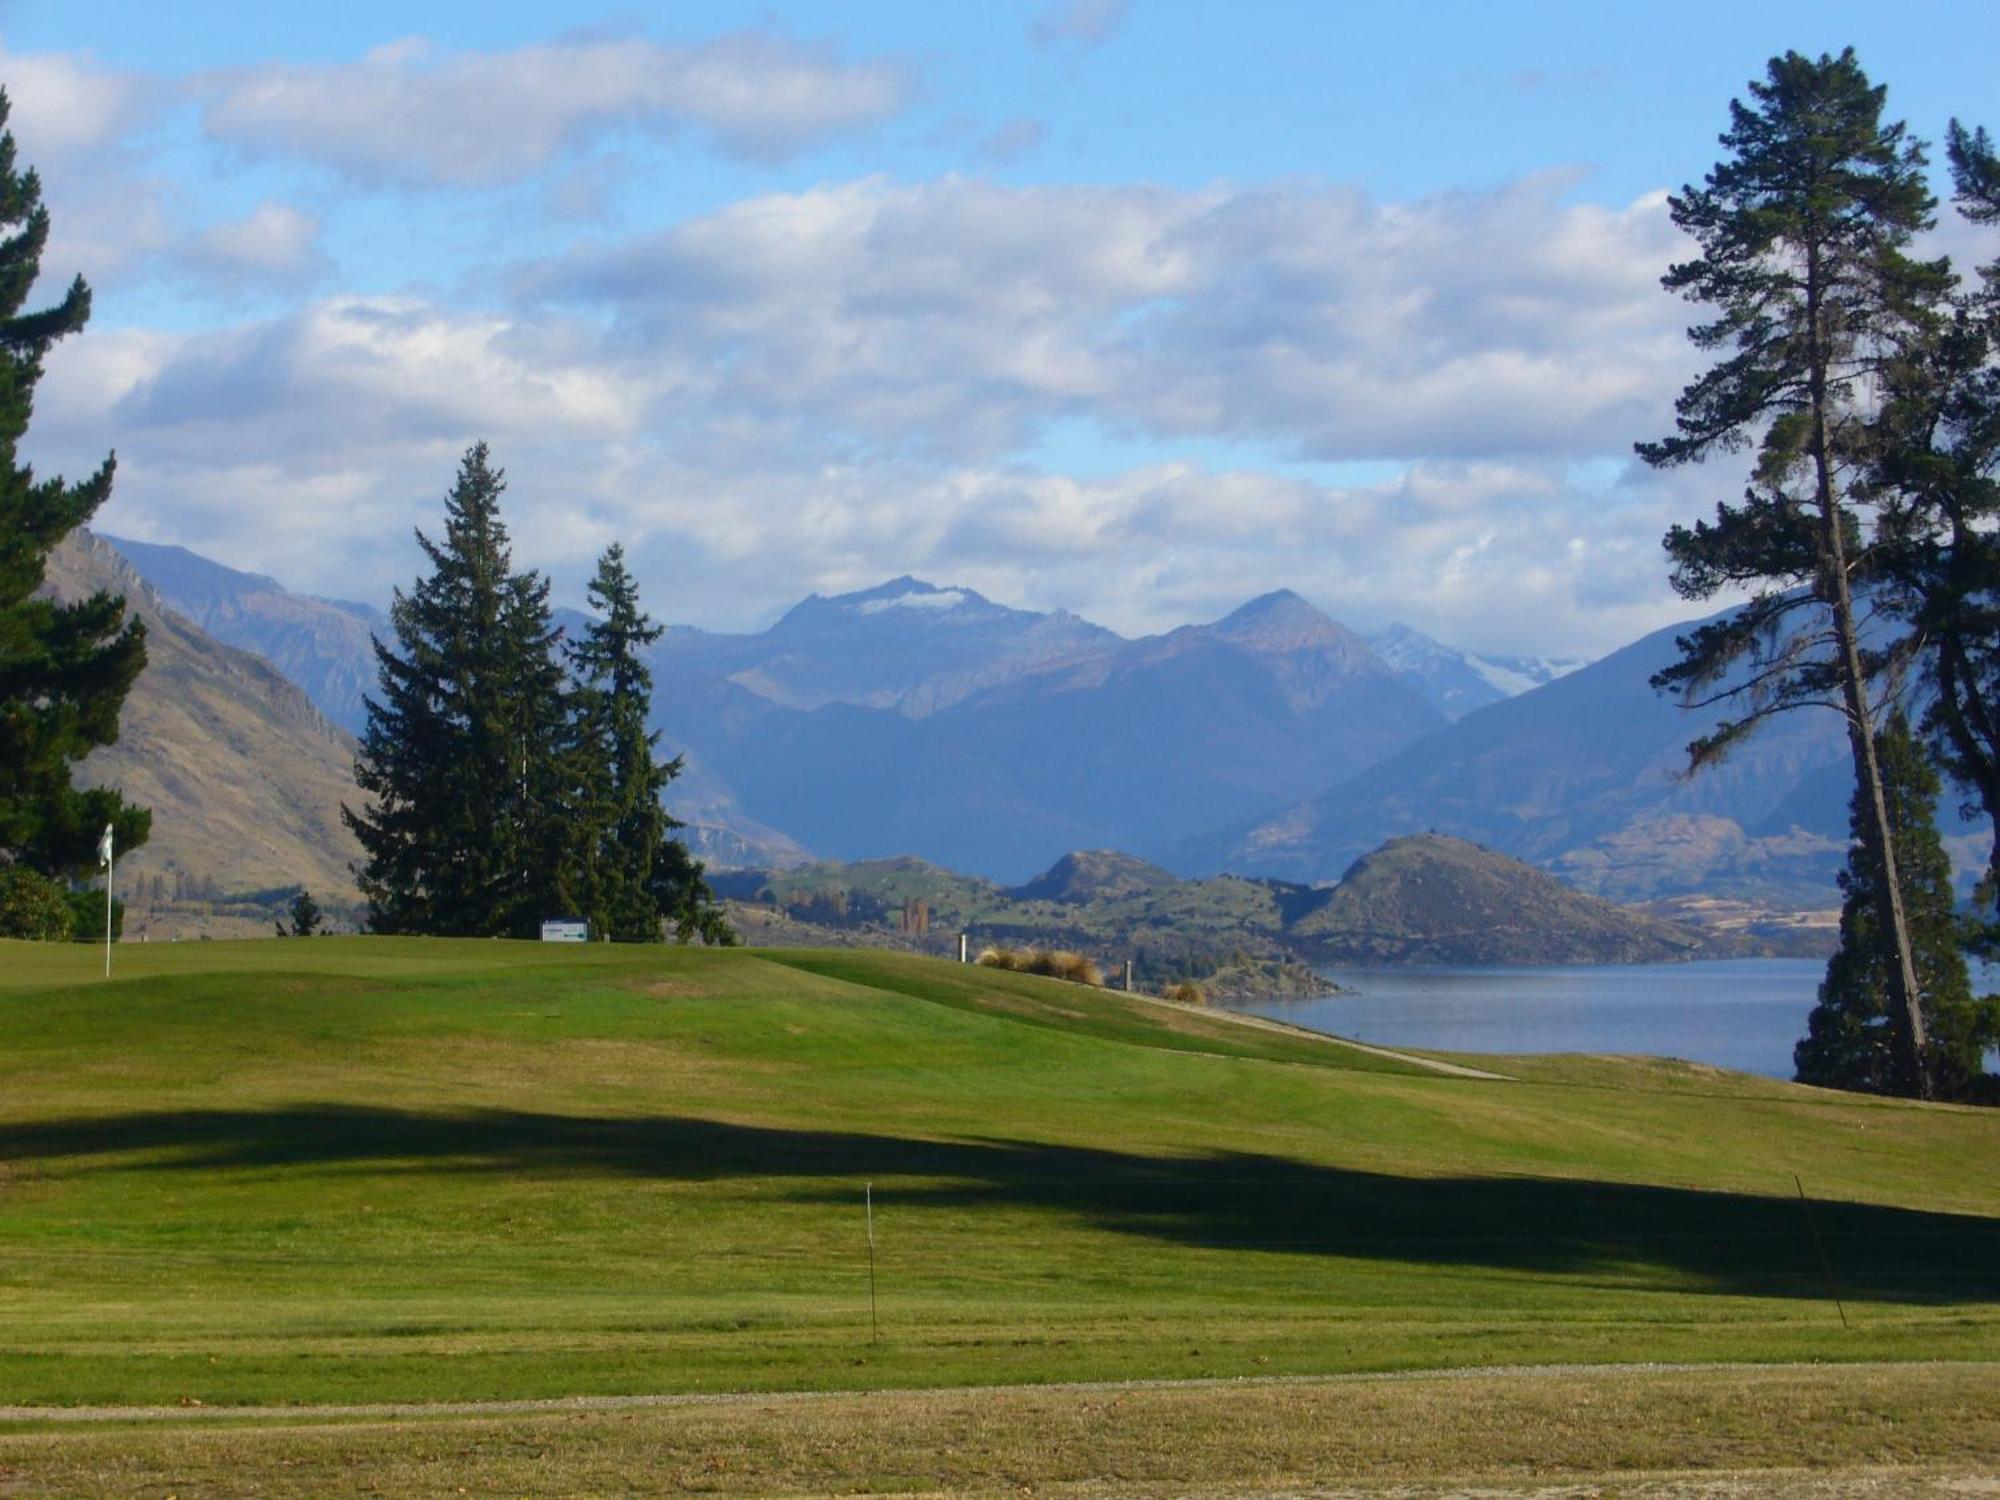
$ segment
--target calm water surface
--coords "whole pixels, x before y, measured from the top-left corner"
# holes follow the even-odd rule
[[[1321,970],[1346,993],[1322,999],[1243,1002],[1237,1009],[1381,1045],[1492,1053],[1590,1052],[1670,1056],[1789,1079],[1793,1046],[1802,1037],[1825,970],[1824,960],[1764,959],[1649,965],[1533,968],[1402,968],[1390,970]]]

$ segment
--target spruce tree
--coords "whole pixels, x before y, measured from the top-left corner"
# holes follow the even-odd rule
[[[90,313],[90,291],[79,276],[58,304],[29,314],[22,309],[36,281],[50,226],[35,172],[18,169],[5,92],[0,92],[0,866],[19,865],[53,876],[77,875],[95,867],[97,843],[107,823],[121,852],[146,842],[151,815],[106,789],[79,790],[71,784],[73,766],[93,749],[116,741],[123,700],[145,664],[144,627],[137,619],[126,620],[123,599],[107,592],[64,606],[37,595],[51,550],[93,515],[111,493],[113,458],[78,484],[39,478],[18,457],[45,357],[54,342],[83,328]]]
[[[596,932],[615,941],[656,941],[669,921],[682,941],[698,935],[709,941],[733,941],[696,863],[671,832],[681,825],[661,806],[661,794],[683,766],[679,757],[661,762],[656,753],[660,733],[648,729],[653,678],[642,654],[663,632],[640,608],[636,583],[625,566],[622,547],[614,543],[601,557],[587,597],[599,614],[569,651],[576,703],[579,821],[592,830],[580,863],[584,908]]]
[[[1765,80],[1749,85],[1753,103],[1732,102],[1727,158],[1669,202],[1674,222],[1696,240],[1701,255],[1671,268],[1663,285],[1714,312],[1688,335],[1698,348],[1723,352],[1679,397],[1675,435],[1637,447],[1647,462],[1668,467],[1754,444],[1759,462],[1741,504],[1718,503],[1714,522],[1673,528],[1666,539],[1675,590],[1692,600],[1747,588],[1751,602],[1680,640],[1681,659],[1653,679],[1695,706],[1727,705],[1734,715],[1689,748],[1694,766],[1718,758],[1775,713],[1824,702],[1845,718],[1858,792],[1874,830],[1865,851],[1883,865],[1870,879],[1888,952],[1899,1071],[1909,1092],[1930,1093],[1925,1017],[1876,754],[1876,723],[1869,685],[1885,663],[1862,639],[1854,595],[1874,569],[1871,496],[1853,483],[1881,439],[1875,393],[1892,370],[1936,335],[1951,277],[1946,263],[1913,260],[1907,245],[1933,222],[1922,148],[1882,117],[1884,90],[1869,83],[1850,51],[1813,60],[1792,52],[1770,62]]]
[[[1954,905],[1951,864],[1935,826],[1934,808],[1941,782],[1899,715],[1877,737],[1878,762],[1896,844],[1896,864],[1929,1025],[1932,1076],[1939,1097],[1964,1096],[1978,1091],[1985,1048],[2000,1038],[2000,999],[1973,1000]],[[1870,808],[1857,791],[1850,812],[1851,850],[1840,881],[1844,897],[1838,946],[1794,1057],[1799,1082],[1881,1094],[1907,1093],[1894,1022],[1893,954],[1881,926],[1882,904],[1874,887],[1883,864],[1871,846],[1876,835]]]
[[[367,857],[358,882],[369,903],[369,926],[377,932],[532,936],[541,917],[569,914],[572,843],[567,792],[571,777],[562,742],[566,706],[545,579],[513,572],[509,542],[498,508],[505,482],[482,442],[468,451],[447,502],[445,531],[439,542],[416,533],[433,572],[394,598],[390,613],[398,650],[376,641],[380,698],[370,698],[355,778],[371,802],[361,810],[342,809]]]

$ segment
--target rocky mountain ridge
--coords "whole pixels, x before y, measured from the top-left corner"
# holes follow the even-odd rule
[[[304,692],[261,656],[218,642],[164,602],[107,542],[80,532],[60,545],[50,557],[43,588],[54,597],[72,599],[104,591],[120,594],[146,626],[148,661],[125,704],[118,741],[93,753],[80,766],[79,781],[115,787],[154,814],[150,841],[119,861],[120,888],[128,903],[127,935],[209,930],[220,936],[269,932],[262,915],[231,918],[216,906],[255,904],[225,899],[307,886],[329,908],[357,899],[349,866],[360,851],[338,815],[341,803],[355,800],[352,738],[324,717]]]

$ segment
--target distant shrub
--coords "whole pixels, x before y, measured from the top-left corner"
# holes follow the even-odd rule
[[[1200,985],[1191,981],[1179,981],[1168,986],[1163,993],[1165,999],[1182,1003],[1200,1006],[1207,1003],[1206,994]]]
[[[65,897],[71,916],[70,938],[79,943],[102,941],[105,933],[105,899],[102,890],[83,889],[66,893]],[[113,900],[111,930],[114,938],[122,937],[125,909],[123,901]]]
[[[1098,966],[1086,957],[1073,951],[1037,949],[1028,950],[988,947],[980,952],[976,961],[982,965],[1011,971],[1042,975],[1102,987],[1105,978]]]
[[[74,920],[68,895],[60,886],[35,872],[16,866],[0,871],[0,937],[45,941],[67,941],[73,936]]]

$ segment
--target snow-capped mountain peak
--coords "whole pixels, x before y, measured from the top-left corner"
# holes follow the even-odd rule
[[[1481,655],[1449,646],[1407,626],[1396,624],[1367,638],[1371,649],[1414,688],[1454,719],[1494,703],[1532,690],[1588,664],[1585,660],[1501,655]]]

